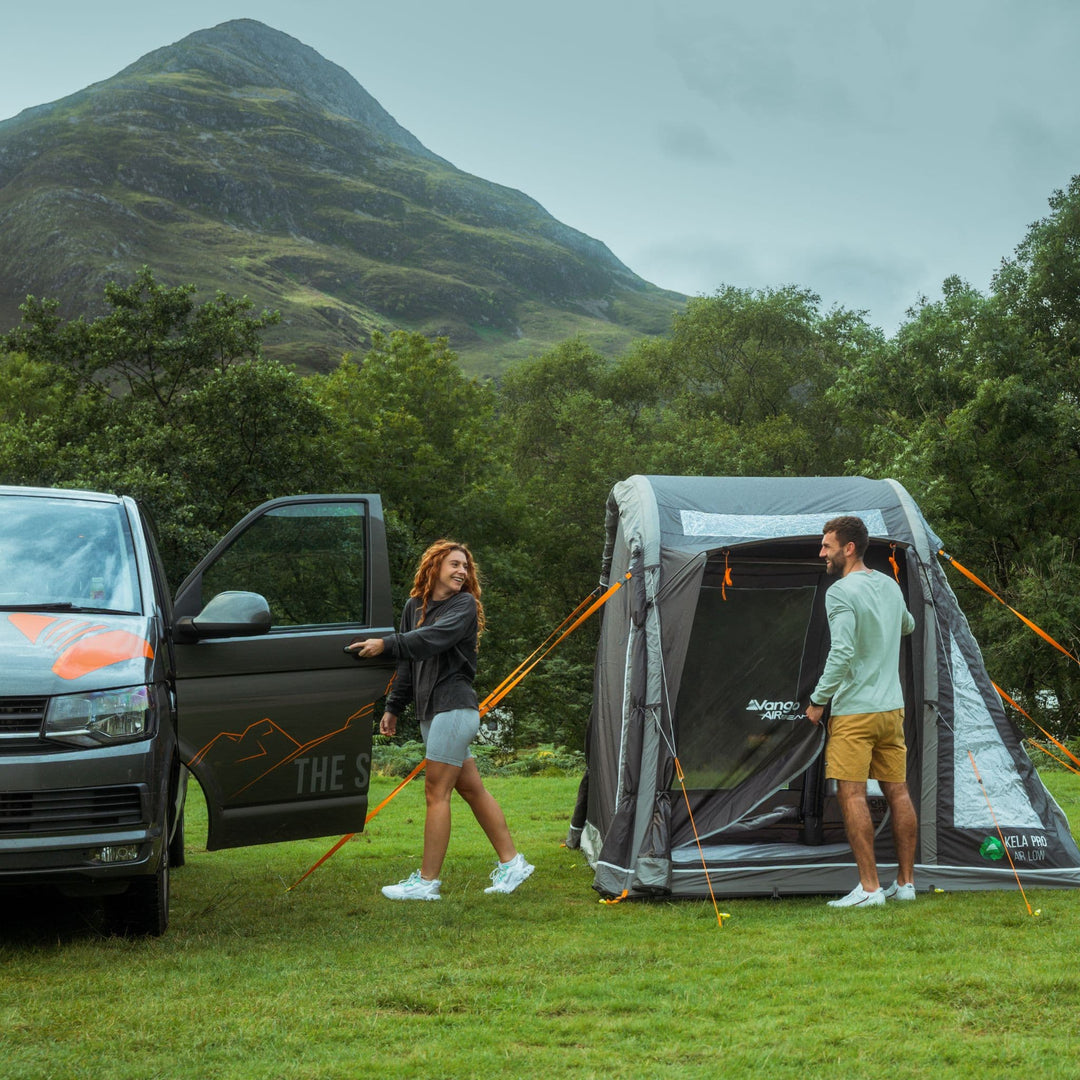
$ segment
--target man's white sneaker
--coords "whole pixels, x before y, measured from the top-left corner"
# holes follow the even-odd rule
[[[828,906],[837,908],[881,906],[885,904],[885,892],[881,887],[871,892],[865,891],[860,883],[848,895],[836,900],[828,901]]]
[[[441,899],[440,892],[441,880],[424,880],[419,870],[413,872],[408,878],[396,884],[383,887],[381,891],[386,898],[397,900],[415,900],[436,901]]]
[[[509,863],[499,863],[491,875],[492,885],[484,890],[486,894],[497,893],[511,893],[532,874],[535,868],[524,859],[523,855],[519,851]]]
[[[892,884],[884,889],[884,895],[886,900],[912,901],[916,899],[916,891],[913,883],[908,883],[901,885],[895,880]]]

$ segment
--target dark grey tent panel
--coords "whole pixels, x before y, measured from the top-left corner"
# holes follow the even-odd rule
[[[1001,830],[1025,886],[1080,886],[1080,855],[1062,813],[1040,780],[983,666],[981,655],[937,558],[941,544],[908,493],[896,482],[860,478],[730,478],[634,476],[614,487],[608,500],[603,572],[608,581],[633,575],[604,608],[587,745],[587,766],[568,842],[583,849],[595,870],[594,887],[604,895],[707,895],[709,880],[718,896],[847,892],[856,873],[836,800],[821,771],[822,730],[807,722],[803,708],[823,666],[829,642],[823,601],[829,582],[818,554],[823,524],[837,514],[857,514],[872,534],[867,564],[896,577],[917,625],[901,653],[909,782],[920,818],[916,878],[919,888],[976,889],[1015,886],[1014,875],[998,844],[985,844]],[[886,869],[895,858],[884,799],[871,797],[879,863]]]

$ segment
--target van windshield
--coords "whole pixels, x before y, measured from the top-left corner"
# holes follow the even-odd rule
[[[140,614],[141,608],[135,554],[126,513],[121,504],[81,499],[2,493],[0,497],[0,610],[49,610]]]

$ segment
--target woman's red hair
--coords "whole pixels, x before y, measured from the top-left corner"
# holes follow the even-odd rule
[[[461,591],[471,593],[476,602],[478,625],[478,637],[483,633],[485,626],[485,614],[480,598],[481,590],[479,569],[471,552],[466,545],[446,538],[435,541],[423,554],[416,572],[410,596],[420,600],[421,610],[418,626],[423,623],[429,601],[438,581],[440,569],[445,558],[453,551],[461,551],[467,558],[466,578]]]

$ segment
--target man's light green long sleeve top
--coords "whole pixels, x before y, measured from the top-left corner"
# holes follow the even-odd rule
[[[832,716],[886,711],[903,707],[904,703],[899,674],[899,650],[901,637],[913,632],[915,621],[905,604],[901,590],[893,579],[878,571],[858,570],[847,574],[831,585],[826,594],[826,611],[830,629],[831,645],[823,673],[811,696],[813,704],[823,705],[832,700]]]

